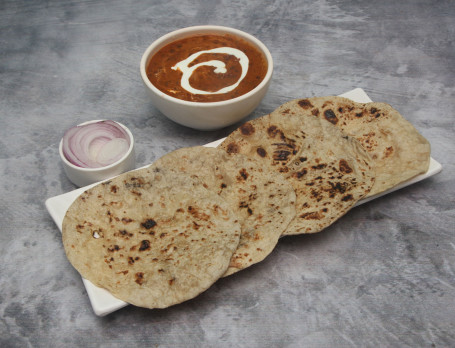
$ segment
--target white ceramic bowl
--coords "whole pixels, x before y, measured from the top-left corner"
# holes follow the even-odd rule
[[[235,123],[239,121],[251,113],[258,105],[266,94],[271,80],[273,69],[273,62],[271,54],[265,45],[256,38],[249,34],[236,29],[220,26],[207,25],[184,28],[174,31],[163,36],[151,44],[143,54],[140,65],[140,70],[142,78],[150,94],[153,104],[165,115],[172,120],[185,126],[200,130],[212,130],[222,128]],[[148,78],[146,72],[146,68],[153,55],[160,49],[171,42],[196,34],[205,34],[203,33],[224,34],[229,33],[239,36],[258,47],[267,59],[268,69],[265,77],[258,86],[251,91],[241,96],[224,101],[212,102],[194,102],[178,99],[168,95],[161,91],[152,84]]]
[[[69,162],[64,155],[62,150],[63,144],[63,138],[60,142],[59,147],[59,152],[63,165],[64,170],[67,176],[73,183],[79,187],[86,186],[96,182],[111,178],[127,171],[135,169],[135,162],[134,139],[132,134],[129,129],[119,122],[115,122],[125,130],[129,137],[130,145],[126,154],[119,160],[107,166],[99,168],[83,168],[75,165]],[[95,120],[82,123],[81,125],[98,122],[102,120]]]

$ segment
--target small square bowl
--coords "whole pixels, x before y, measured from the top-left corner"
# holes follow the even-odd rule
[[[108,179],[125,172],[135,169],[134,137],[128,128],[119,122],[113,121],[125,130],[129,138],[129,142],[130,144],[127,152],[121,159],[109,165],[98,168],[85,168],[77,166],[68,161],[63,152],[63,138],[60,142],[59,147],[59,152],[63,165],[64,170],[69,180],[79,187],[85,186]],[[92,120],[79,124],[79,126],[102,121],[103,120]]]
[[[273,59],[268,49],[263,43],[253,36],[249,34],[239,30],[227,27],[208,25],[183,28],[169,33],[159,38],[148,47],[142,57],[140,65],[140,72],[144,83],[151,97],[153,104],[166,116],[175,122],[188,127],[200,130],[212,130],[219,129],[234,124],[249,115],[259,104],[267,92],[271,79],[273,71]],[[251,43],[261,51],[267,60],[268,68],[265,76],[261,83],[252,90],[245,94],[238,97],[223,101],[211,102],[196,102],[179,99],[166,94],[153,85],[147,76],[146,69],[153,55],[166,45],[177,40],[199,34],[231,34],[236,35]]]

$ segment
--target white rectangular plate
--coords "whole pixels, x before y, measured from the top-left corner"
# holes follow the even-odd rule
[[[86,279],[82,278],[84,284],[86,288],[91,304],[96,315],[100,316],[104,316],[117,310],[127,305],[127,303],[116,298],[107,291],[94,285]],[[62,231],[62,222],[67,210],[75,199],[93,184],[89,186],[80,188],[64,194],[47,199],[45,204],[47,209],[60,231]],[[419,175],[393,188],[374,196],[369,197],[358,202],[357,206],[392,192],[415,183],[421,181],[438,173],[442,170],[441,164],[431,158],[429,169],[425,174]],[[372,101],[362,89],[358,88],[341,95],[354,101],[364,103]],[[205,145],[209,147],[216,147],[225,139],[220,139],[216,141]]]

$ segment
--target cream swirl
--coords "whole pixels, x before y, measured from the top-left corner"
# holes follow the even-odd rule
[[[221,47],[213,49],[196,52],[187,58],[174,65],[171,69],[176,70],[180,70],[183,74],[181,80],[181,86],[187,91],[193,94],[221,94],[229,92],[235,89],[240,83],[246,75],[248,70],[249,60],[245,53],[235,48],[229,47]],[[214,73],[227,73],[226,65],[224,62],[217,60],[212,60],[196,64],[190,67],[188,65],[203,53],[219,53],[232,55],[239,59],[242,70],[241,76],[236,83],[218,90],[219,91],[212,92],[196,89],[191,86],[189,80],[194,71],[201,66],[211,66],[215,67]]]

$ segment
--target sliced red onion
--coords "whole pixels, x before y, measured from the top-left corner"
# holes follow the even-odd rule
[[[62,149],[65,156],[68,161],[77,166],[87,168],[98,168],[106,166],[116,162],[126,154],[130,145],[130,140],[128,135],[124,129],[118,124],[113,121],[107,120],[73,127],[64,134],[62,145]]]

